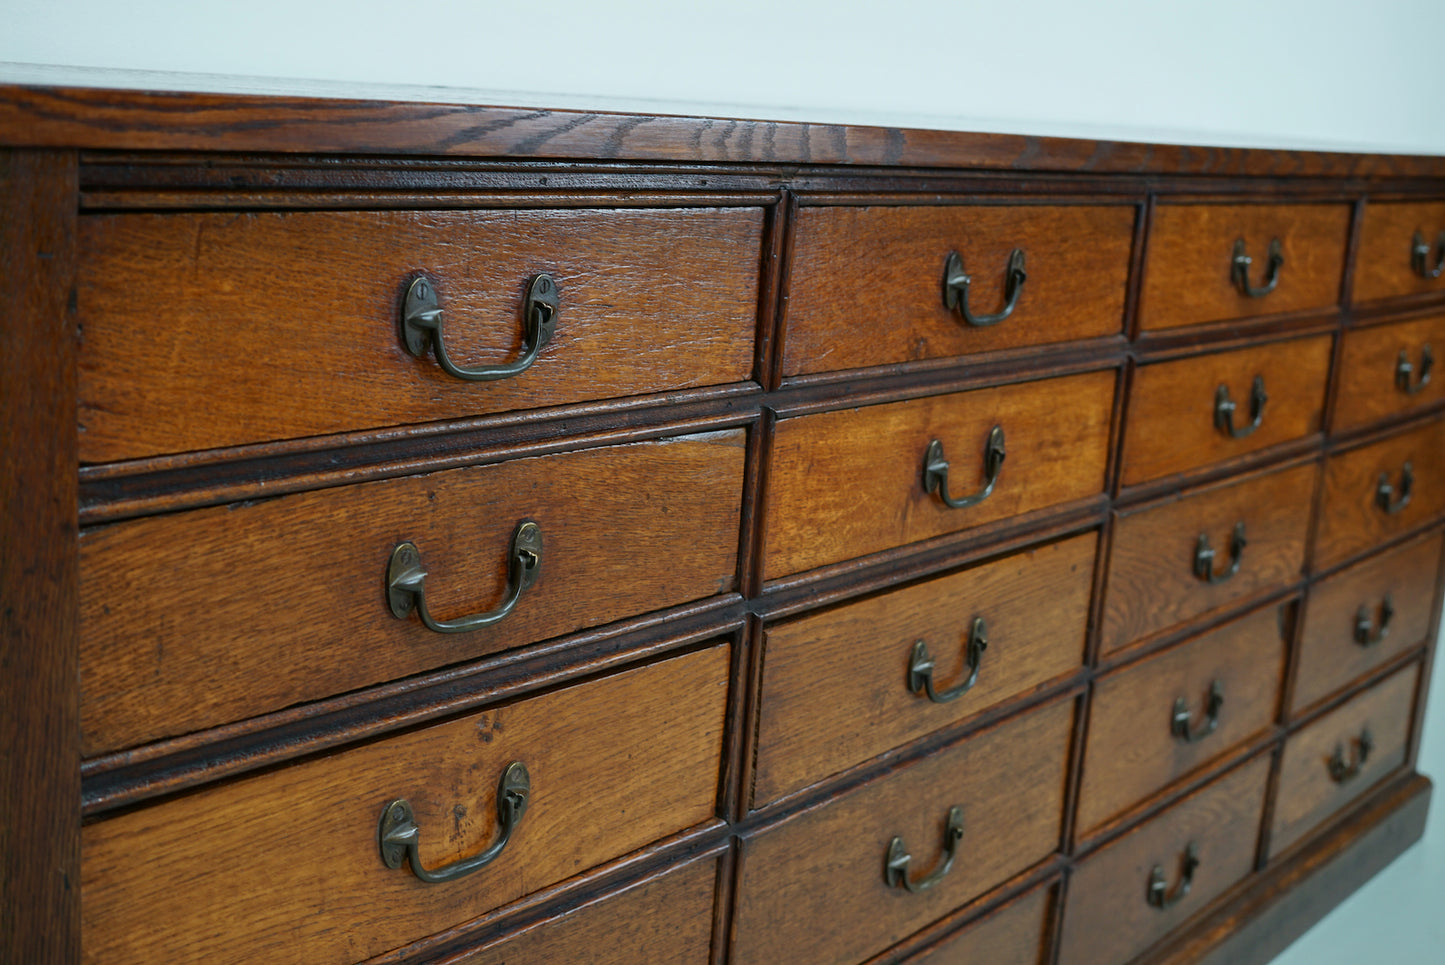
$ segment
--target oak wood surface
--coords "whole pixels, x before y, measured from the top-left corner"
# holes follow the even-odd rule
[[[907,965],[976,965],[981,962],[990,965],[1039,965],[1046,955],[1050,913],[1053,901],[1051,885],[1039,886],[961,930],[918,956],[907,959]]]
[[[1335,432],[1362,427],[1376,421],[1438,403],[1445,398],[1445,315],[1382,326],[1349,330],[1343,336],[1338,384],[1331,428]],[[1419,386],[1423,350],[1428,345],[1438,361],[1420,391],[1413,395],[1399,387],[1397,375],[1400,353],[1404,352],[1413,370],[1410,374],[1410,385]]]
[[[809,206],[799,209],[795,231],[787,309],[783,374],[793,375],[905,362],[1118,334],[1122,329],[1124,296],[1136,209],[1133,205],[885,207]],[[1002,309],[1006,266],[1015,247],[1025,251],[1027,277],[1010,318],[990,327],[973,327],[943,303],[944,257],[956,250],[972,280],[967,302],[977,315]]]
[[[1413,236],[1418,231],[1430,246],[1431,267],[1439,249],[1436,243],[1441,232],[1445,230],[1445,201],[1386,202],[1368,201],[1365,206],[1357,256],[1352,301],[1360,303],[1408,295],[1445,294],[1445,275],[1434,279],[1421,278],[1413,269],[1411,259]]]

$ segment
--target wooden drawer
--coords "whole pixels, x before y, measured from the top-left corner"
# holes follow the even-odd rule
[[[1117,965],[1131,959],[1253,871],[1269,770],[1269,756],[1261,756],[1221,777],[1086,858],[1070,879],[1059,961],[1061,965]],[[1196,860],[1186,893],[1181,895],[1184,869],[1188,867],[1187,850],[1192,843]],[[1155,880],[1162,882],[1164,903],[1179,899],[1165,908],[1157,907]]]
[[[907,960],[908,965],[1034,965],[1044,962],[1048,949],[1049,914],[1054,901],[1054,884],[1038,886],[922,953]]]
[[[1287,645],[1281,607],[1269,607],[1231,622],[1186,643],[1098,679],[1092,700],[1077,824],[1085,834],[1178,779],[1264,732],[1274,723],[1278,711]]]
[[[334,755],[202,791],[86,826],[82,832],[82,901],[86,962],[254,962],[278,957],[321,965],[361,960],[429,935],[714,816],[729,667],[728,647],[719,646],[382,740]],[[405,799],[413,810],[422,867],[429,871],[478,855],[499,835],[498,777],[517,760],[530,772],[530,792],[524,813],[496,860],[467,877],[441,884],[424,883],[406,865],[392,870],[382,861],[378,821],[394,799]]]
[[[1427,277],[1441,257],[1441,238],[1445,231],[1445,202],[1416,202],[1394,203],[1369,202],[1365,206],[1355,270],[1352,299],[1356,302],[1365,302],[1397,296],[1445,292],[1445,272],[1434,278]],[[1423,241],[1427,251],[1422,255],[1416,255],[1417,245]]]
[[[421,422],[748,379],[752,371],[762,213],[755,208],[728,209],[246,213],[87,216],[80,221],[80,460],[87,463]],[[523,298],[534,275],[550,273],[560,300],[552,337],[532,366],[520,375],[491,382],[462,381],[443,372],[432,349],[419,359],[408,354],[400,334],[401,302],[413,277],[428,275],[440,300],[447,353],[460,367],[494,366],[515,360],[523,351]]]
[[[1115,373],[1106,371],[780,420],[775,429],[766,511],[766,578],[774,578],[1098,494],[1103,491]],[[948,492],[957,499],[983,491],[989,465],[996,467],[996,485],[982,502],[962,509],[946,506],[938,492],[925,489],[927,458],[932,441],[940,442]],[[990,461],[991,429],[1000,427],[1006,458],[1000,463]]]
[[[1313,310],[1329,310],[1338,304],[1351,210],[1347,204],[1160,204],[1153,212],[1139,312],[1142,330],[1168,329],[1214,321]],[[1245,255],[1253,260],[1247,271],[1247,283],[1256,290],[1268,284],[1271,244],[1278,238],[1283,264],[1278,268],[1276,288],[1256,298],[1243,292],[1236,267],[1236,244],[1243,239]]]
[[[1300,579],[1317,470],[1313,464],[1201,489],[1138,509],[1120,512],[1114,529],[1101,626],[1101,652],[1110,653],[1132,642],[1272,586],[1281,586]],[[1224,577],[1237,554],[1239,570],[1222,582],[1210,583],[1206,576]],[[1244,524],[1244,546],[1236,555],[1238,524]]]
[[[783,371],[793,375],[954,356],[1120,333],[1135,217],[1134,205],[1072,206],[804,207],[797,214],[787,312]],[[948,306],[965,288],[968,311],[981,323],[1005,309],[1012,291],[1014,308],[1005,320],[980,326],[966,321],[961,308]],[[1022,251],[1023,282],[1015,281],[1013,251]],[[945,277],[964,272],[970,281],[948,286]],[[958,268],[945,268],[950,254],[958,255]]]
[[[745,432],[733,430],[505,462],[133,521],[89,530],[81,538],[81,707],[85,753],[93,754],[250,716],[728,590],[735,585]],[[537,523],[542,541],[540,576],[523,591],[510,615],[491,626],[464,633],[433,633],[413,614],[399,620],[388,607],[387,564],[398,545],[410,540],[419,551],[429,609],[439,621],[493,609],[507,596],[512,540],[523,519]]]
[[[1321,571],[1445,513],[1445,422],[1435,422],[1370,445],[1333,455],[1326,461],[1323,495],[1314,548],[1314,566]]]
[[[1054,852],[1059,846],[1069,739],[1074,719],[1075,700],[1059,700],[964,741],[743,843],[731,960],[736,965],[773,965],[778,962],[857,962],[889,946]],[[885,869],[893,838],[914,858],[905,873],[915,882],[942,869],[950,809],[959,808],[963,837],[953,840],[957,859],[931,889],[914,894],[890,884]]]
[[[1344,336],[1336,401],[1332,420],[1334,431],[1351,429],[1439,402],[1445,395],[1445,374],[1435,369],[1435,355],[1439,353],[1441,365],[1445,365],[1445,315],[1419,320],[1347,331]]]
[[[763,663],[753,799],[756,808],[786,793],[1081,668],[1097,535],[1088,534],[767,629]],[[928,677],[942,703],[931,701],[923,681],[906,672],[920,660],[915,649],[922,641],[934,666]],[[973,679],[962,698],[947,697]]]
[[[1286,741],[1280,765],[1270,843],[1270,857],[1280,854],[1405,761],[1420,666],[1416,662],[1305,727]]]
[[[1313,586],[1306,607],[1292,702],[1293,709],[1302,709],[1357,679],[1406,650],[1427,641],[1442,545],[1439,535],[1432,536],[1352,567]]]
[[[1126,486],[1185,471],[1320,432],[1333,338],[1320,337],[1272,344],[1139,367],[1134,374],[1129,400],[1121,482]]]

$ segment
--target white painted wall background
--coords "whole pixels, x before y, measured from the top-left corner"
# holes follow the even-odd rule
[[[525,2],[253,0],[241,3],[188,0],[0,0],[0,81],[182,89],[353,94],[522,106],[653,111],[1251,146],[1308,147],[1445,154],[1445,3],[1440,0],[1035,0],[1031,2],[915,0],[697,3],[632,0],[529,0]],[[1303,938],[1280,960],[1294,965],[1445,961],[1445,793],[1437,793],[1427,838]],[[1420,769],[1445,779],[1445,671],[1437,671]],[[110,71],[147,71],[143,79]]]

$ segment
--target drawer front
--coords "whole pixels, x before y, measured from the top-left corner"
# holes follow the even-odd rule
[[[954,356],[1120,333],[1135,214],[1133,205],[1075,206],[803,207],[797,216],[786,322],[784,374],[793,375]],[[989,323],[1013,301],[1006,319]],[[957,265],[946,265],[950,254],[957,254]],[[977,323],[966,320],[962,305]]]
[[[767,628],[753,795],[756,806],[1081,668],[1097,536],[1089,534],[795,621]],[[932,668],[916,675],[907,671],[932,662]],[[920,640],[927,654],[916,652]]]
[[[1435,355],[1439,353],[1441,365],[1445,365],[1445,316],[1353,330],[1345,332],[1341,358],[1339,384],[1332,425],[1336,431],[1361,427],[1376,421],[1437,403],[1445,396],[1445,373],[1435,371]]]
[[[1320,432],[1332,343],[1331,336],[1322,336],[1138,367],[1132,382],[1123,455],[1122,483],[1130,485],[1199,467]]]
[[[1439,516],[1445,509],[1445,422],[1436,422],[1374,444],[1331,456],[1326,463],[1323,497],[1314,550],[1315,569],[1325,569]]]
[[[1115,380],[1114,370],[781,420],[776,426],[767,503],[767,578],[774,578],[1102,493]],[[990,477],[996,480],[988,495],[976,504],[954,509],[944,504],[939,489],[960,501],[984,492]],[[944,463],[944,486],[926,489],[927,466]],[[1000,439],[1005,459],[995,460],[992,439]],[[932,441],[940,443],[938,461],[927,458]]]
[[[1405,761],[1420,665],[1413,663],[1390,678],[1308,725],[1287,740],[1281,761],[1270,843],[1271,858],[1280,854]]]
[[[889,946],[1054,852],[1059,846],[1068,745],[1076,702],[1063,699],[967,740],[743,843],[732,955],[735,965],[773,965],[778,962],[857,962]],[[903,873],[916,884],[943,869],[950,809],[959,809],[963,837],[952,839],[956,859],[930,889],[915,894],[889,883],[885,870],[893,838],[913,859]]]
[[[254,962],[276,956],[320,965],[365,959],[461,922],[714,816],[729,667],[728,647],[719,646],[211,789],[85,826],[82,832],[82,904],[86,962]],[[422,867],[429,872],[478,855],[499,835],[498,780],[511,761],[524,763],[531,779],[526,808],[499,856],[467,877],[437,885],[421,881],[407,865],[392,870],[382,861],[378,820],[394,799],[405,799],[413,810]]]
[[[1346,204],[1270,205],[1160,204],[1153,213],[1139,313],[1141,329],[1165,329],[1236,318],[1332,308],[1338,304],[1351,208]],[[1277,284],[1267,294],[1247,295],[1236,266],[1237,244],[1242,238],[1244,255],[1251,260],[1245,280],[1250,290],[1262,291],[1273,276]],[[1271,245],[1277,240],[1283,263],[1271,274]]]
[[[1194,492],[1119,515],[1114,530],[1101,627],[1102,651],[1108,652],[1266,588],[1289,583],[1300,578],[1317,472],[1312,464]],[[1243,524],[1243,545],[1235,538]],[[1232,576],[1228,575],[1235,560],[1240,564]]]
[[[1179,778],[1262,733],[1273,724],[1278,710],[1287,644],[1282,607],[1270,607],[1231,622],[1175,648],[1105,676],[1096,683],[1091,709],[1077,822],[1085,834]]]
[[[1365,205],[1353,285],[1353,302],[1366,302],[1397,296],[1445,292],[1445,270],[1435,277],[1429,277],[1445,258],[1445,202],[1425,202],[1386,203],[1370,202]]]
[[[81,540],[81,698],[85,753],[99,753],[351,690],[730,589],[735,583],[745,433],[731,431],[546,456],[288,496],[269,501],[142,519],[88,531]],[[388,607],[387,574],[394,549],[407,540],[418,549],[428,610],[440,621],[493,610],[510,595],[513,538],[523,520],[535,521],[541,533],[540,575],[520,593],[513,611],[494,625],[462,633],[432,632],[412,613],[399,620]]]
[[[1359,564],[1318,583],[1311,589],[1305,612],[1292,705],[1298,711],[1364,675],[1408,649],[1427,641],[1441,550],[1441,538],[1437,535]]]
[[[1059,965],[1117,965],[1131,959],[1253,871],[1269,770],[1268,755],[1233,770],[1086,858],[1070,879]],[[1183,888],[1190,844],[1196,857],[1186,894]],[[1162,893],[1153,886],[1156,879],[1162,884]]]
[[[82,218],[79,304],[84,336],[80,353],[80,459],[86,463],[439,420],[747,379],[752,368],[762,216],[760,209],[729,209],[379,212],[117,215]],[[403,297],[417,274],[429,276],[439,301],[446,353],[460,367],[497,366],[516,361],[524,349],[523,301],[533,277],[550,273],[559,299],[553,334],[529,369],[488,383],[460,380],[441,370],[433,348],[413,358],[399,333]],[[138,338],[161,324],[163,338]]]
[[[908,965],[1037,965],[1046,959],[1050,907],[1053,903],[1053,884],[1037,887],[919,955],[907,959]]]

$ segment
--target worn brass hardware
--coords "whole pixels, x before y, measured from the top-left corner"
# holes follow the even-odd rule
[[[1354,641],[1364,648],[1373,647],[1387,638],[1390,628],[1390,623],[1395,613],[1391,595],[1387,592],[1379,606],[1378,623],[1374,622],[1368,607],[1363,605],[1357,610],[1354,634]]]
[[[968,301],[971,276],[964,272],[961,258],[957,251],[950,252],[945,261],[943,281],[943,299],[947,309],[957,311],[970,326],[983,327],[994,325],[1008,318],[1016,308],[1027,274],[1025,267],[1025,253],[1021,248],[1011,250],[1006,266],[1005,287],[1005,305],[999,312],[991,314],[976,314],[971,311]]]
[[[524,591],[534,584],[541,575],[543,542],[540,527],[532,520],[524,520],[516,527],[510,544],[508,588],[503,602],[492,611],[438,622],[430,614],[426,599],[425,584],[427,573],[422,567],[420,552],[416,545],[409,541],[397,545],[390,556],[386,579],[387,599],[392,614],[399,619],[406,619],[415,609],[426,628],[439,633],[455,633],[468,631],[495,624],[512,612]]]
[[[1156,865],[1152,868],[1148,885],[1147,900],[1149,905],[1159,910],[1167,910],[1175,906],[1189,894],[1192,884],[1192,878],[1200,863],[1197,845],[1191,841],[1187,846],[1181,861],[1181,872],[1179,880],[1171,891],[1167,886],[1164,867]]]
[[[1441,231],[1437,237],[1434,264],[1430,264],[1431,249],[1423,233],[1417,230],[1413,235],[1411,247],[1411,265],[1414,272],[1426,280],[1439,278],[1445,271],[1445,230]]]
[[[966,679],[953,687],[941,692],[935,689],[933,678],[934,662],[924,640],[920,639],[915,642],[910,658],[908,678],[908,689],[914,693],[926,692],[928,699],[935,703],[945,703],[957,699],[970,690],[977,683],[983,652],[988,648],[988,633],[986,621],[981,617],[974,617],[966,647],[966,658],[970,673]]]
[[[958,844],[964,833],[962,809],[954,805],[948,812],[944,834],[944,858],[934,870],[917,881],[909,877],[910,855],[907,851],[901,836],[894,836],[888,846],[885,865],[885,879],[888,886],[904,889],[911,893],[921,893],[931,888],[948,874],[956,860]]]
[[[1361,731],[1360,736],[1349,741],[1353,745],[1352,760],[1346,760],[1346,746],[1344,742],[1338,744],[1328,763],[1330,777],[1336,784],[1345,784],[1359,776],[1374,746],[1373,738],[1367,726]]]
[[[523,762],[512,762],[503,771],[497,791],[497,807],[500,829],[496,838],[488,848],[476,856],[431,870],[423,867],[419,852],[419,832],[410,803],[404,799],[393,800],[384,808],[379,822],[378,833],[382,859],[388,868],[399,869],[407,859],[415,876],[424,882],[441,883],[458,879],[485,867],[501,854],[527,809],[531,789],[529,772]]]
[[[1197,728],[1191,724],[1191,714],[1186,697],[1176,697],[1171,718],[1171,732],[1174,737],[1185,743],[1194,743],[1215,732],[1219,724],[1220,714],[1224,700],[1221,681],[1216,679],[1211,682],[1203,721]]]
[[[419,357],[425,354],[429,344],[433,347],[437,363],[449,375],[465,381],[492,381],[518,375],[530,367],[554,334],[560,302],[556,284],[550,275],[543,273],[534,277],[529,284],[522,308],[524,336],[522,354],[511,363],[496,366],[459,367],[450,359],[443,335],[443,312],[439,304],[435,284],[424,275],[416,277],[409,286],[403,304],[401,327],[403,342],[409,354]]]
[[[923,481],[925,491],[929,493],[937,492],[944,505],[954,509],[971,507],[980,503],[993,492],[1006,456],[1005,436],[1001,426],[996,425],[990,430],[984,449],[984,465],[986,484],[980,491],[965,497],[954,497],[949,494],[948,487],[949,464],[945,457],[942,442],[936,439],[932,440],[925,451]]]
[[[1236,439],[1244,438],[1250,435],[1260,426],[1268,398],[1261,375],[1254,375],[1250,395],[1250,412],[1251,420],[1246,426],[1236,427],[1234,421],[1237,403],[1232,400],[1228,386],[1223,383],[1218,386],[1215,398],[1214,421],[1216,428],[1226,435]]]
[[[1418,369],[1412,364],[1405,349],[1399,351],[1395,375],[1395,383],[1397,388],[1408,395],[1421,393],[1430,383],[1433,366],[1433,353],[1431,345],[1427,343],[1421,347],[1421,357]]]
[[[1408,506],[1412,496],[1413,480],[1413,467],[1411,461],[1406,461],[1402,468],[1398,485],[1392,484],[1386,471],[1380,474],[1376,491],[1376,506],[1389,515],[1397,515]]]
[[[1245,525],[1242,521],[1236,523],[1233,529],[1229,548],[1230,564],[1222,573],[1214,570],[1215,552],[1207,533],[1200,533],[1197,540],[1193,564],[1194,575],[1203,582],[1214,585],[1226,582],[1239,572],[1242,558],[1242,553],[1247,544]]]
[[[1284,261],[1281,242],[1278,237],[1272,239],[1268,247],[1267,260],[1263,284],[1257,287],[1249,282],[1249,272],[1253,260],[1246,252],[1246,242],[1241,236],[1234,244],[1232,260],[1232,277],[1235,284],[1242,294],[1252,298],[1260,298],[1274,291],[1277,286]]]

